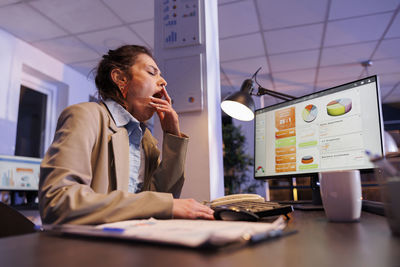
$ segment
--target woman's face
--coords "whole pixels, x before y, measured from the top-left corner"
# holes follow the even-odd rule
[[[127,110],[139,121],[143,122],[151,118],[156,110],[150,105],[151,97],[161,98],[163,96],[161,92],[163,86],[167,84],[165,80],[162,78],[160,70],[154,60],[149,56],[145,54],[141,54],[137,56],[135,63],[128,71],[130,72],[131,78],[127,83],[125,88],[126,92]]]

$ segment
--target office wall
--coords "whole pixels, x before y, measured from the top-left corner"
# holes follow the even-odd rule
[[[52,116],[53,120],[57,119],[59,114],[66,106],[77,103],[88,101],[89,95],[94,92],[94,83],[84,76],[66,65],[37,49],[4,31],[0,29],[0,130],[0,154],[10,155],[14,155],[16,132],[18,114],[19,96],[21,81],[27,77],[32,77],[36,83],[42,83],[51,88],[55,91],[54,99],[55,103]],[[54,133],[55,120],[52,127]]]

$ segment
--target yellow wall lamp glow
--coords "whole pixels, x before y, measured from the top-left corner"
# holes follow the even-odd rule
[[[261,96],[266,94],[286,101],[296,99],[296,97],[264,88],[257,82],[256,77],[257,73],[261,70],[261,66],[254,74],[251,79],[246,79],[242,84],[240,91],[227,96],[221,103],[221,107],[224,112],[230,116],[236,119],[243,121],[250,121],[254,119],[254,115],[255,107],[254,101],[251,96],[253,95],[257,96]],[[257,93],[253,94],[254,87],[253,78],[258,86]]]

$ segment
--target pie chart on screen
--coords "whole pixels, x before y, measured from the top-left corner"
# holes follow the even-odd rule
[[[311,156],[310,155],[302,157],[301,162],[304,164],[308,164],[313,162],[314,160],[315,159]]]
[[[342,99],[337,99],[332,101],[327,104],[327,111],[328,115],[333,116],[339,116],[348,113],[352,108],[352,100],[348,98],[340,98]]]
[[[314,121],[318,114],[318,110],[316,106],[311,104],[305,107],[302,112],[302,117],[304,121],[309,123],[310,122]]]

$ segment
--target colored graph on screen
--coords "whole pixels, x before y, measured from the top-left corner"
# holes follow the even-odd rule
[[[318,110],[316,106],[311,104],[305,107],[302,112],[302,117],[305,122],[311,122],[315,120],[318,114]]]

